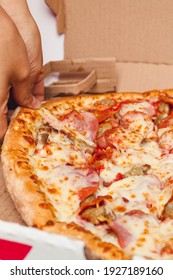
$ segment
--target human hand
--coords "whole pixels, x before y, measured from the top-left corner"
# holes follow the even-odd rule
[[[19,32],[25,43],[28,57],[30,65],[30,77],[32,92],[33,95],[41,101],[43,101],[44,97],[43,71],[42,70],[42,50],[40,34],[37,26],[29,10],[26,0],[16,0],[18,1],[10,0],[0,0],[0,4],[3,8],[8,14],[15,24]]]
[[[33,87],[31,73],[31,64],[29,60],[26,46],[15,24],[0,5],[0,19],[1,23],[0,30],[0,85],[0,139],[1,141],[7,128],[7,122],[6,118],[7,108],[7,104],[9,96],[9,91],[12,86],[13,90],[13,95],[15,100],[19,105],[34,108],[40,108],[40,102],[32,94],[32,89]]]

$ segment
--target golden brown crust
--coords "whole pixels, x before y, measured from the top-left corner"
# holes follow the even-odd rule
[[[70,107],[72,103],[78,103],[80,107],[80,105],[83,101],[88,99],[97,100],[101,98],[110,98],[112,97],[118,100],[130,99],[134,99],[134,100],[142,98],[146,98],[146,99],[151,97],[160,96],[161,92],[156,90],[154,91],[147,92],[141,93],[134,92],[116,93],[112,93],[87,95],[88,94],[78,96],[70,97],[65,97],[61,98],[53,99],[44,103],[43,106],[44,108],[51,109],[56,106],[64,103],[69,104]]]
[[[29,226],[35,226],[46,231],[60,234],[83,240],[88,248],[96,254],[100,259],[128,259],[131,257],[126,255],[114,245],[106,243],[88,231],[75,224],[69,224],[57,222],[54,213],[53,206],[47,202],[44,194],[41,190],[41,182],[35,174],[33,167],[29,163],[28,156],[30,152],[35,146],[35,124],[39,122],[40,116],[38,111],[24,108],[17,110],[6,134],[2,150],[2,162],[4,175],[7,187],[14,201],[19,212]],[[80,106],[88,100],[97,100],[101,98],[117,97],[116,100],[148,98],[157,96],[161,96],[167,98],[171,96],[173,92],[171,89],[167,91],[154,91],[142,93],[123,93],[95,95],[86,95],[75,97],[68,97],[60,98],[45,102],[42,106],[43,107],[51,110],[65,105],[70,108],[73,108],[73,104]]]
[[[95,254],[97,258],[102,259],[110,259],[108,260],[115,259],[119,260],[124,259],[129,259],[132,257],[126,255],[119,249],[115,246],[109,243],[105,242],[104,242],[99,238],[95,236],[95,235],[79,226],[74,223],[67,224],[65,223],[60,223],[56,222],[55,224],[51,224],[42,228],[42,229],[47,231],[50,232],[59,234],[78,239],[84,241],[88,249]]]
[[[4,178],[6,183],[7,188],[9,192],[13,199],[17,209],[27,224],[31,226],[38,226],[44,225],[47,220],[53,220],[55,219],[52,211],[50,205],[47,205],[44,195],[40,190],[40,185],[41,183],[35,174],[33,168],[29,164],[29,160],[28,158],[30,150],[34,147],[35,143],[32,131],[33,131],[34,127],[34,122],[39,116],[36,111],[28,109],[22,109],[17,111],[16,117],[12,120],[8,131],[7,131],[2,149],[2,161]],[[27,115],[27,120],[23,117]]]

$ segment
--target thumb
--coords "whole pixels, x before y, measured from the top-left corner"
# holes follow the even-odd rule
[[[41,102],[31,94],[31,85],[29,77],[26,78],[22,80],[15,81],[12,85],[13,89],[13,96],[15,100],[18,105],[34,109],[39,109],[41,106]]]
[[[7,100],[6,102],[2,102],[2,100],[0,100],[0,144],[2,143],[3,139],[4,136],[7,129],[7,120],[6,116],[7,112]]]

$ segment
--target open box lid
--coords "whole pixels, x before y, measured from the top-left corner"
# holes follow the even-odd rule
[[[100,57],[109,57],[112,55],[117,58],[116,69],[117,91],[142,91],[155,88],[160,89],[173,87],[173,0],[139,0],[107,0],[89,0],[85,1],[81,0],[45,0],[53,10],[57,18],[59,33],[65,33],[65,59],[82,60],[92,55],[97,59]],[[0,165],[0,182],[1,188],[0,219],[12,222],[24,223],[15,209],[15,206],[6,189],[2,174],[1,162]]]
[[[64,46],[64,53],[65,59],[73,59],[95,57],[116,57],[117,91],[143,91],[156,88],[161,89],[173,87],[172,77],[173,75],[173,33],[173,4],[172,0],[139,0],[110,0],[106,1],[102,0],[89,0],[85,1],[81,0],[44,0],[54,12],[57,18],[58,31],[60,34],[65,33]]]

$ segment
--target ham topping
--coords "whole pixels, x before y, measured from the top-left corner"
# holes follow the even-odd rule
[[[60,117],[60,121],[61,121],[66,125],[72,128],[77,131],[88,139],[93,141],[94,140],[95,140],[98,130],[98,121],[97,119],[92,113],[88,112],[79,112],[75,110],[73,110],[68,114],[64,116]]]
[[[72,111],[72,112],[64,116],[62,116],[58,119],[56,116],[52,115],[49,111],[44,108],[41,109],[40,112],[43,118],[44,124],[49,124],[49,126],[59,131],[63,131],[70,135],[73,138],[77,138],[81,140],[86,142],[87,144],[91,146],[95,146],[95,144],[93,141],[96,137],[98,129],[98,123],[97,119],[93,114],[86,112],[84,112],[80,113],[76,111]]]
[[[132,239],[133,236],[132,235],[124,226],[124,225],[119,222],[118,219],[113,220],[115,221],[110,221],[109,224],[110,229],[116,234],[119,244],[121,247],[122,248],[126,248]]]

